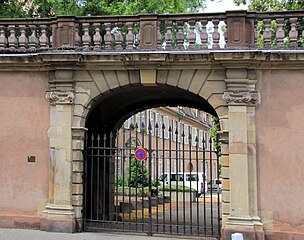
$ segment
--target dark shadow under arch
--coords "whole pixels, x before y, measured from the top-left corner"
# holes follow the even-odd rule
[[[86,122],[86,126],[91,132],[100,133],[105,133],[120,127],[122,123],[132,115],[145,109],[163,106],[186,106],[207,112],[217,117],[217,115],[213,107],[206,100],[199,96],[186,90],[171,86],[166,85],[148,86],[137,85],[125,88],[119,88],[104,95],[101,95],[95,99],[96,101],[89,114]]]

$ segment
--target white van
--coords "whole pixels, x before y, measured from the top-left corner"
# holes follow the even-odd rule
[[[173,185],[179,185],[183,186],[190,187],[196,190],[197,192],[198,197],[205,192],[206,194],[208,190],[208,188],[206,178],[204,173],[202,172],[169,172],[171,173],[166,173],[161,175],[159,178],[159,182],[162,184],[169,185],[171,181],[172,186]]]

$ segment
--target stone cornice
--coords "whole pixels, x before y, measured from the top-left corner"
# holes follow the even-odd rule
[[[303,69],[304,65],[304,51],[268,51],[250,50],[239,52],[229,50],[209,51],[204,51],[176,51],[166,52],[162,51],[156,52],[138,52],[134,53],[128,52],[81,52],[55,52],[49,52],[29,54],[0,54],[0,71],[46,71],[56,69],[74,69],[78,70],[89,69],[110,69],[114,67],[117,69],[150,69],[181,68],[181,66],[186,69],[205,68],[217,68],[242,67],[254,69]]]
[[[52,105],[72,104],[75,96],[73,92],[69,91],[47,91],[46,94],[46,98],[50,103]]]

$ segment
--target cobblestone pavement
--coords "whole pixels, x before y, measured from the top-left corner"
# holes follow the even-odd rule
[[[38,230],[18,229],[10,229],[0,228],[0,240],[107,240],[111,239],[112,240],[162,240],[185,239],[190,239],[188,238],[182,238],[174,236],[170,237],[166,237],[156,236],[150,237],[146,235],[138,234],[134,235],[128,234],[128,235],[101,233],[91,233],[87,232],[83,233],[76,233],[72,234],[66,233],[59,233],[47,232]],[[204,238],[200,237],[199,239],[212,240],[216,240],[213,238]],[[199,238],[194,238],[197,239]]]

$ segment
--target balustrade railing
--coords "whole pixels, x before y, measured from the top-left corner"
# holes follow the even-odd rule
[[[59,51],[95,51],[99,52],[106,51],[186,51],[227,49],[302,49],[304,40],[304,11],[297,11],[258,13],[242,11],[233,11],[225,13],[209,14],[159,15],[120,16],[74,17],[65,16],[46,19],[0,19],[0,52],[5,53]]]

